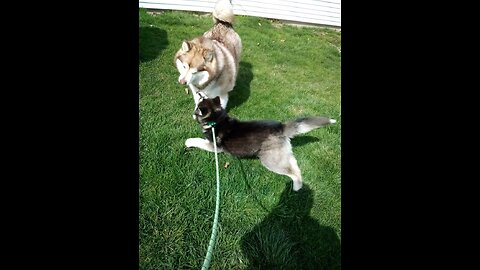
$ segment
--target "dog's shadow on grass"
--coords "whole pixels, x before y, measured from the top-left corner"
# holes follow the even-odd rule
[[[293,148],[297,147],[302,146],[306,144],[316,142],[320,140],[316,137],[310,136],[299,136],[291,139],[291,143]]]
[[[158,56],[163,49],[167,48],[168,44],[167,32],[164,30],[157,27],[143,26],[139,28],[139,63],[150,61],[158,57]]]
[[[302,189],[297,192],[293,192],[291,182],[287,182],[279,202],[261,223],[257,224],[252,230],[244,235],[241,240],[242,253],[248,258],[249,264],[248,269],[332,269],[336,270],[341,268],[341,248],[340,241],[334,229],[330,227],[320,225],[318,221],[310,216],[310,212],[313,205],[313,192],[305,183]]]
[[[248,62],[241,61],[238,75],[234,89],[229,93],[229,99],[227,109],[228,114],[229,110],[238,106],[245,102],[249,98],[250,94],[250,84],[253,78],[252,65]]]

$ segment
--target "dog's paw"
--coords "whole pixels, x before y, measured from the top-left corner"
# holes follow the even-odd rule
[[[301,189],[303,185],[303,184],[302,182],[298,182],[294,181],[293,184],[293,191],[297,191]]]
[[[185,141],[185,146],[188,148],[196,147],[196,143],[197,139],[196,141],[197,138],[190,138]]]

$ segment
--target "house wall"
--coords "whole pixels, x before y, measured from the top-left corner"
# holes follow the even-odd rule
[[[341,27],[341,0],[258,0],[254,1],[248,0],[232,0],[234,14],[269,18],[304,23],[330,26]],[[217,0],[139,0],[139,7],[151,9],[181,10],[203,12],[212,12],[214,5]]]

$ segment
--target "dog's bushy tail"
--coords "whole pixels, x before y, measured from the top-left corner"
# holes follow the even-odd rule
[[[214,6],[213,16],[215,23],[219,22],[225,22],[231,24],[233,24],[234,20],[234,16],[233,9],[231,2],[228,0],[218,0],[216,3],[215,8]]]
[[[305,118],[300,118],[293,121],[288,122],[284,124],[284,134],[290,138],[292,138],[296,135],[306,133],[314,129],[330,124],[336,123],[336,120],[325,117],[303,117]]]

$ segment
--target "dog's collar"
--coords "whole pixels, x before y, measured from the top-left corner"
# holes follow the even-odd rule
[[[206,123],[202,123],[202,128],[205,130],[211,129],[213,127],[222,122],[227,118],[227,114],[225,112],[221,114],[217,121],[207,121]]]
[[[206,123],[207,124],[202,126],[204,130],[205,129],[209,129],[215,126],[217,123],[213,121],[210,121]]]

